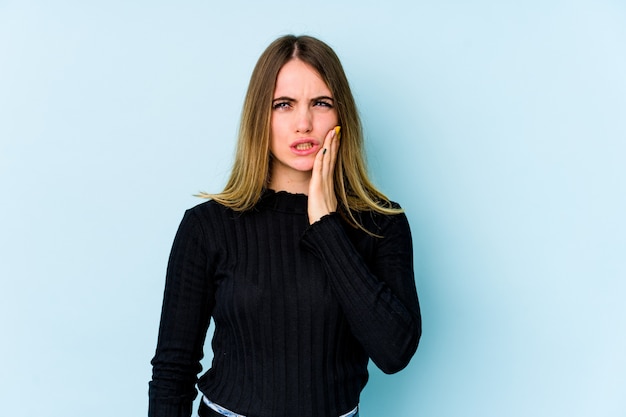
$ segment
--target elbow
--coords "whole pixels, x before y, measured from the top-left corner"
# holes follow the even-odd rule
[[[393,374],[405,369],[416,352],[422,333],[421,319],[410,333],[409,337],[405,339],[404,343],[392,347],[387,355],[380,360],[372,359],[379,369],[386,374]]]
[[[388,361],[383,364],[376,364],[382,372],[388,375],[397,373],[404,369],[409,363],[410,359],[406,360],[400,360]]]

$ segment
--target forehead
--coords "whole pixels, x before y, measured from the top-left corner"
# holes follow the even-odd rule
[[[298,59],[292,59],[285,64],[280,70],[277,76],[275,90],[275,95],[311,94],[315,96],[322,95],[330,95],[330,90],[317,71],[310,65]]]

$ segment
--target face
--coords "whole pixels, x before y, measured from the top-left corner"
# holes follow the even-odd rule
[[[321,148],[327,133],[339,123],[333,97],[328,87],[317,72],[309,65],[297,59],[293,59],[285,64],[278,73],[272,104],[270,150],[273,156],[272,173],[272,180],[277,179],[277,175],[295,179],[310,175],[316,155]]]

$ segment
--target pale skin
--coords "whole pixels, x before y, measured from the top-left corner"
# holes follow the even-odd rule
[[[308,222],[312,224],[324,216],[336,211],[337,207],[333,176],[339,146],[338,119],[332,95],[328,87],[316,71],[307,64],[295,58],[282,67],[277,77],[271,119],[271,137],[270,150],[272,154],[270,189],[308,195]]]

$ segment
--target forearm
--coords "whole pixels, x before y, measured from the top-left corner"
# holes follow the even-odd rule
[[[203,355],[203,347],[213,305],[213,292],[204,235],[200,226],[193,215],[188,213],[182,221],[173,244],[168,265],[157,347],[152,361],[153,373],[149,388],[150,405],[149,417],[190,417],[192,403],[197,394],[195,386],[198,374],[201,370],[200,361]]]
[[[397,372],[406,366],[416,350],[421,334],[421,318],[413,274],[411,237],[407,224],[397,224],[383,232],[385,241],[376,251],[375,258],[366,262],[346,234],[337,215],[330,215],[311,226],[305,234],[302,241],[322,260],[334,293],[342,307],[353,333],[371,358],[382,371],[389,373]]]

